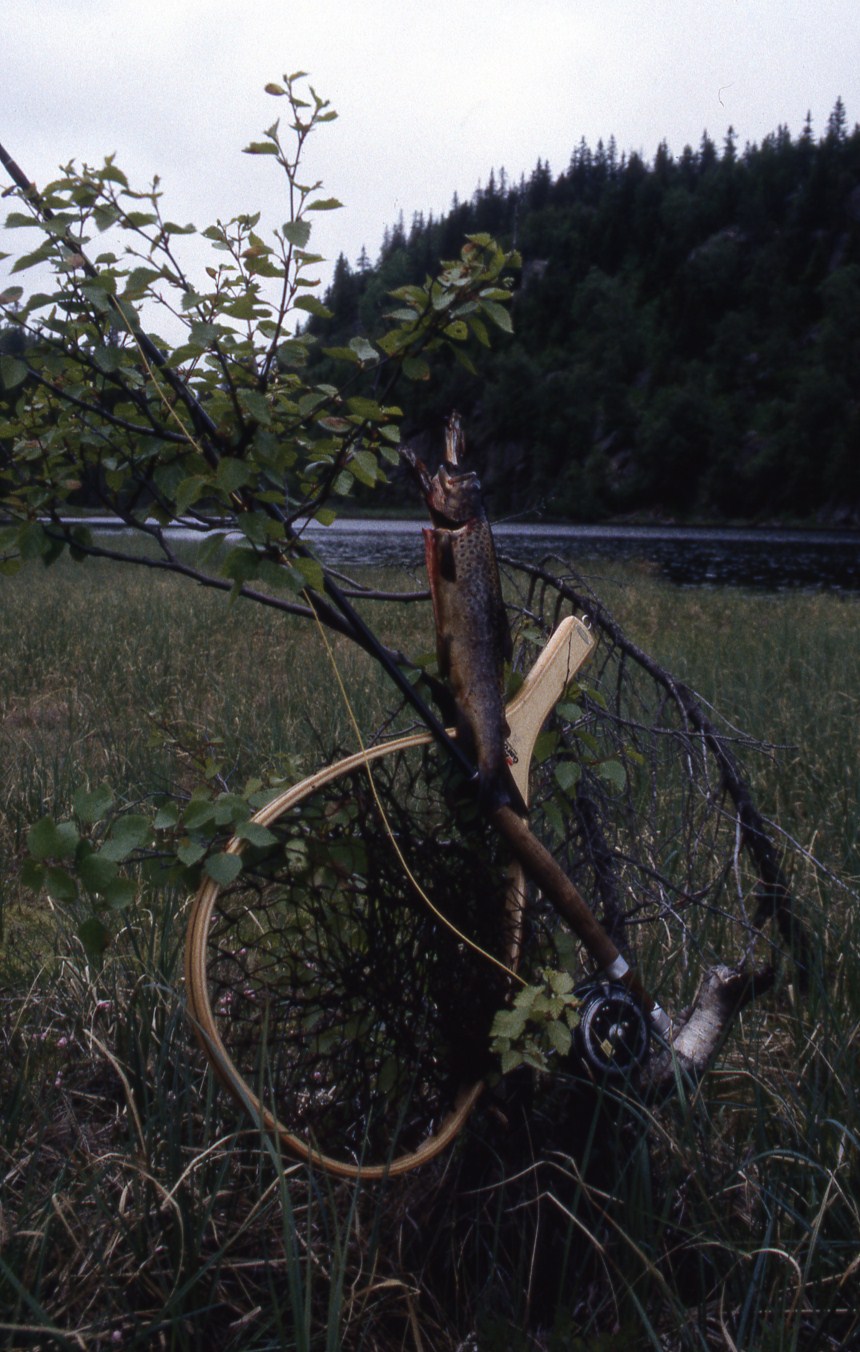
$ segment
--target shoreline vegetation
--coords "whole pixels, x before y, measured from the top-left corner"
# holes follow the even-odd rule
[[[630,568],[602,566],[596,590],[633,639],[702,694],[734,728],[760,807],[784,831],[792,884],[819,945],[819,966],[806,996],[788,984],[747,1012],[695,1098],[632,1114],[619,1129],[618,1173],[596,1190],[581,1155],[534,1156],[522,1187],[503,1168],[498,1121],[480,1111],[439,1166],[377,1188],[335,1184],[284,1158],[217,1089],[193,1046],[183,1011],[181,954],[186,897],[175,889],[143,888],[100,965],[89,960],[75,937],[75,905],[32,895],[18,875],[28,828],[46,810],[61,820],[79,786],[112,782],[134,804],[169,786],[188,794],[203,781],[212,748],[237,783],[264,772],[296,779],[318,765],[333,745],[351,746],[349,718],[324,672],[326,657],[307,625],[161,578],[62,560],[49,571],[4,579],[0,640],[0,1344],[20,1348],[328,1349],[461,1348],[530,1352],[582,1347],[709,1349],[727,1345],[783,1349],[848,1345],[857,1334],[860,1149],[856,1134],[860,999],[860,781],[854,732],[860,721],[860,600],[847,596],[680,590]],[[392,701],[384,679],[362,654],[335,639],[335,651],[362,728],[378,727]],[[432,641],[427,605],[374,609],[380,630],[397,623],[400,646],[420,650]],[[744,750],[747,733],[768,743],[766,751]]]
[[[860,343],[860,124],[851,125],[840,97],[818,135],[809,117],[799,137],[781,125],[759,143],[740,146],[731,127],[720,146],[708,136],[675,154],[663,140],[651,160],[620,152],[613,139],[575,146],[566,167],[539,161],[531,175],[514,182],[497,166],[468,201],[456,200],[438,219],[418,214],[387,229],[376,261],[338,259],[322,313],[310,316],[307,330],[323,342],[311,369],[323,380],[335,370],[324,349],[336,350],[355,332],[374,338],[395,289],[422,283],[442,259],[454,257],[463,237],[485,231],[521,256],[507,333],[471,354],[477,377],[454,359],[439,365],[432,382],[419,380],[398,390],[406,437],[421,455],[432,448],[449,410],[458,408],[469,431],[469,448],[496,514],[551,509],[570,522],[645,518],[722,521],[799,520],[835,527],[860,525],[860,411],[856,380]]]

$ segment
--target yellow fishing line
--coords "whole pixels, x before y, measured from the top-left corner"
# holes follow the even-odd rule
[[[159,397],[163,403],[169,416],[176,422],[180,430],[190,445],[205,459],[204,452],[182,420],[162,387],[153,367],[147,357],[137,332],[122,307],[117,303],[115,308],[133,341],[137,349],[140,358]]]
[[[416,879],[399,845],[379,795],[369,761],[365,760],[364,766],[373,796],[385,830],[404,873],[417,894],[439,921],[462,942],[481,957],[524,987],[527,983],[516,972],[484,949],[460,930],[435,904]],[[366,754],[366,749],[354,711],[335,659],[333,651],[310,596],[305,593],[324,645],[361,751]]]

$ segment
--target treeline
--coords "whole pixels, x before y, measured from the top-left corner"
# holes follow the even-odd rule
[[[565,170],[555,177],[544,162],[516,185],[494,172],[468,203],[456,201],[441,219],[417,216],[386,231],[377,261],[339,259],[327,297],[331,319],[313,318],[310,327],[334,347],[358,332],[373,337],[392,289],[434,273],[441,259],[455,257],[466,234],[486,231],[520,251],[523,264],[513,308],[514,333],[476,355],[476,377],[454,364],[397,391],[409,435],[439,447],[443,418],[453,406],[466,416],[470,446],[491,494],[494,515],[531,510],[577,521],[632,514],[708,519],[791,519],[860,523],[860,125],[849,131],[842,101],[838,100],[820,137],[814,137],[810,119],[796,139],[784,127],[740,152],[731,128],[720,148],[707,136],[676,158],[663,142],[649,164],[636,154],[619,154],[615,142],[577,145]]]

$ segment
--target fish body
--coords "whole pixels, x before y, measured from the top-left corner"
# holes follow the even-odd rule
[[[506,739],[510,731],[504,714],[505,662],[511,659],[512,646],[491,529],[484,508],[480,483],[475,473],[451,472],[445,463],[433,477],[415,456],[407,456],[422,486],[433,525],[424,529],[425,557],[434,613],[440,676],[448,682],[457,710],[458,734],[474,752],[480,781],[479,795],[483,807],[511,806],[525,815],[525,804],[511,777],[506,755]]]

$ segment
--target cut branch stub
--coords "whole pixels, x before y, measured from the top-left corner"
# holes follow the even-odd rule
[[[733,968],[718,964],[706,971],[692,1008],[673,1031],[669,1044],[642,1069],[640,1081],[643,1089],[653,1091],[672,1090],[676,1087],[678,1073],[697,1080],[707,1071],[741,1009],[774,986],[775,972],[769,967],[759,969]]]

